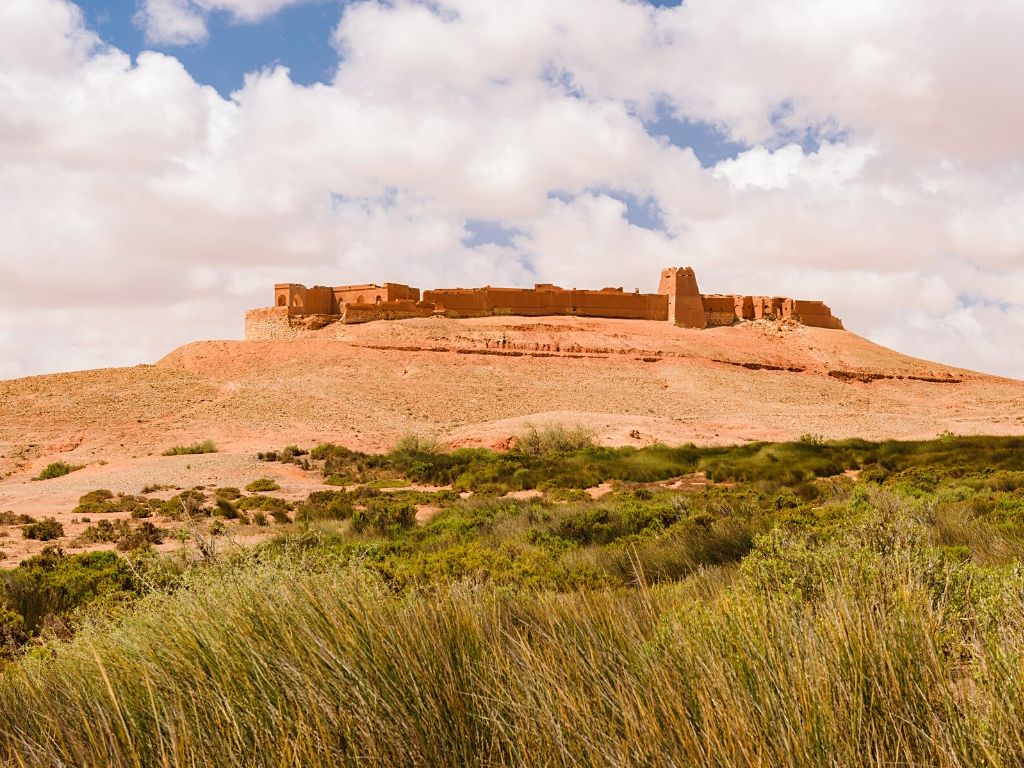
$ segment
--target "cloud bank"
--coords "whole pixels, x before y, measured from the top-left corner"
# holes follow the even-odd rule
[[[660,266],[693,264],[705,291],[766,292],[825,299],[853,331],[911,354],[1024,378],[1024,124],[1024,101],[1016,95],[1024,54],[1013,32],[1024,26],[1024,6],[994,1],[957,4],[789,0],[752,5],[738,0],[696,0],[668,9],[625,0],[459,0],[364,2],[348,6],[333,34],[340,64],[331,83],[301,87],[280,66],[252,73],[228,100],[195,81],[175,57],[149,51],[133,59],[99,39],[68,0],[5,0],[0,18],[0,377],[155,359],[179,343],[203,337],[239,337],[245,307],[267,303],[273,281],[334,283],[394,279],[424,286],[548,282],[582,286],[613,284],[653,290]],[[278,11],[292,0],[147,0],[147,31],[166,41],[202,41],[211,11],[252,22]],[[704,167],[690,148],[671,143],[658,125],[706,125],[744,148],[734,157]]]

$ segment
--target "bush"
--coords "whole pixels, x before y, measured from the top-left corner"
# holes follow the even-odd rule
[[[398,439],[392,449],[392,453],[421,453],[434,454],[443,452],[442,447],[436,438],[432,436],[425,436],[414,433],[407,433]]]
[[[0,526],[9,526],[30,524],[36,522],[35,518],[26,514],[16,514],[11,510],[0,512]]]
[[[205,440],[188,445],[179,445],[169,448],[162,453],[163,456],[187,455],[215,453],[219,450],[211,440]]]
[[[22,529],[24,538],[34,540],[45,541],[49,541],[60,538],[64,536],[64,528],[61,523],[50,517],[36,522],[25,525]]]
[[[83,468],[84,465],[73,465],[63,462],[55,462],[46,466],[34,480],[46,480],[61,477]]]
[[[137,519],[149,517],[163,510],[164,503],[158,499],[148,498],[142,495],[136,496],[125,494],[113,494],[109,489],[97,489],[87,493],[80,498],[78,504],[73,511],[77,514],[85,515],[126,513]]]
[[[101,520],[85,529],[78,538],[78,544],[84,545],[107,542],[115,542],[131,532],[131,525],[127,520],[121,519],[114,520]]]
[[[571,427],[556,424],[545,426],[539,429],[532,425],[527,426],[524,430],[514,436],[514,444],[517,451],[536,456],[549,456],[555,454],[579,451],[593,446],[593,430],[581,425]]]
[[[277,524],[286,524],[291,522],[291,520],[286,509],[271,509],[270,514],[271,516]]]
[[[261,461],[299,464],[303,469],[308,469],[308,461],[299,458],[307,456],[310,452],[295,445],[290,445],[279,451],[273,451],[259,452],[256,457]]]
[[[24,627],[24,621],[21,615],[0,605],[0,662],[5,658],[13,658],[17,650],[28,641],[29,636]]]
[[[134,528],[129,521],[122,519],[102,520],[97,523],[86,528],[77,540],[80,545],[108,542],[114,543],[119,551],[133,551],[154,544],[162,543],[164,531],[146,520]]]
[[[164,490],[170,490],[174,488],[174,486],[163,484],[147,484],[141,489],[140,494],[148,494]]]
[[[310,494],[306,501],[299,506],[295,516],[296,522],[313,522],[323,520],[342,520],[349,519],[353,513],[353,505],[351,495],[344,491],[317,491]]]
[[[127,533],[116,542],[117,549],[121,551],[135,551],[153,545],[162,543],[164,531],[156,526],[149,522],[143,522],[137,527]]]
[[[275,497],[257,494],[256,495],[245,497],[239,500],[235,505],[239,510],[245,511],[258,509],[272,513],[276,511],[283,512],[290,510],[291,506],[286,500]]]
[[[382,497],[370,500],[364,509],[355,509],[352,514],[352,527],[357,533],[369,530],[382,534],[392,534],[404,529],[410,528],[415,524],[416,506],[409,502]]]
[[[0,572],[0,598],[6,601],[7,607],[22,618],[24,632],[30,636],[37,634],[43,627],[55,621],[66,625],[72,611],[112,594],[135,593],[137,585],[130,571],[120,557],[111,552],[93,552],[71,555],[56,547],[48,546],[38,555],[25,559],[17,568]]]
[[[203,492],[197,489],[190,489],[172,497],[160,505],[161,514],[170,519],[179,520],[183,518],[192,519],[209,516],[212,510],[205,506],[206,496]]]
[[[240,513],[236,506],[227,499],[218,497],[215,502],[214,514],[224,518],[231,520],[239,518]]]
[[[280,490],[280,486],[275,480],[264,477],[253,481],[245,486],[246,491],[253,493]]]

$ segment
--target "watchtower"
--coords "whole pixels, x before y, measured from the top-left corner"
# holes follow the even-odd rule
[[[678,326],[702,329],[707,328],[707,323],[702,299],[693,269],[689,267],[675,267],[662,270],[659,287],[659,294],[668,295],[668,321]]]

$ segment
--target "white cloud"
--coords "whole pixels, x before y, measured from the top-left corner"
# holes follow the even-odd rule
[[[185,45],[204,41],[209,36],[204,13],[189,0],[145,0],[135,16],[135,23],[144,30],[147,42],[174,45]]]
[[[174,56],[144,52],[135,62],[88,31],[77,8],[65,0],[7,0],[0,9],[0,295],[0,376],[153,359],[191,338],[240,334],[243,308],[265,302],[273,281],[328,282],[395,279],[423,286],[552,283],[652,289],[663,264],[693,264],[704,290],[784,293],[828,301],[851,329],[914,354],[1024,377],[1024,350],[1004,343],[1024,332],[1024,106],[1010,91],[1024,70],[1024,50],[1012,37],[1018,6],[993,1],[959,5],[801,0],[750,5],[736,0],[696,0],[666,10],[624,0],[475,0],[364,2],[348,6],[332,37],[345,56],[332,83],[303,87],[280,68],[251,73],[230,100],[197,83]],[[289,0],[148,0],[147,31],[185,42],[204,39],[211,12],[250,22],[282,9]],[[691,120],[708,121],[751,148],[711,168],[702,168],[693,153],[647,134],[643,121],[660,103]],[[507,242],[470,245],[469,221],[495,222],[511,234]],[[628,197],[655,210],[664,229],[655,232],[629,222]]]
[[[287,7],[307,3],[313,0],[144,0],[134,20],[143,29],[149,42],[173,45],[184,45],[206,41],[208,37],[207,19],[212,12],[225,12],[233,21],[251,23],[260,21]]]

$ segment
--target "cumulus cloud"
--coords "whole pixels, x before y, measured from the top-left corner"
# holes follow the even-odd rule
[[[313,0],[144,0],[135,17],[136,24],[144,30],[148,42],[172,45],[183,45],[202,42],[209,37],[207,21],[210,14],[216,12],[226,13],[233,21],[251,23],[258,22],[289,6],[307,3]]]
[[[670,9],[624,0],[436,0],[369,0],[348,6],[331,36],[341,55],[331,83],[298,86],[281,66],[253,72],[229,99],[198,83],[175,57],[149,51],[132,59],[99,39],[70,0],[7,0],[0,8],[0,287],[0,376],[155,359],[175,345],[198,337],[240,336],[244,308],[267,303],[270,284],[283,280],[312,283],[397,279],[426,287],[550,281],[577,287],[614,285],[653,291],[660,266],[692,264],[705,291],[772,293],[826,299],[853,330],[909,353],[1024,377],[1024,353],[1004,341],[1024,334],[1024,103],[1011,92],[1024,69],[1024,50],[1012,36],[1024,11],[1007,3],[938,4],[791,0],[753,5],[735,0],[694,0]],[[294,0],[146,0],[142,20],[154,40],[189,42],[205,39],[211,12],[249,23],[276,12]],[[692,151],[654,135],[649,121],[665,114],[709,125],[747,147],[734,157],[704,168]]]

